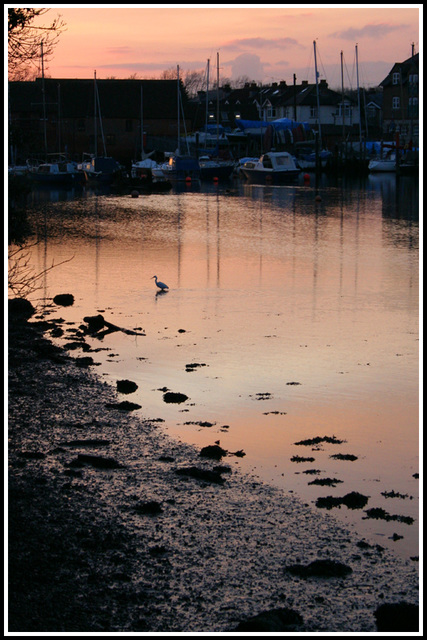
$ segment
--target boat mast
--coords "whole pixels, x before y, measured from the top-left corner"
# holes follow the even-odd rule
[[[217,52],[217,128],[216,126],[217,134],[217,145],[218,155],[219,153],[219,52]]]
[[[209,107],[209,77],[210,63],[210,59],[207,59],[207,74],[206,95],[206,104],[205,125],[205,141],[204,146],[206,150],[207,142],[208,123]]]
[[[42,93],[43,115],[44,141],[45,158],[47,161],[47,135],[46,112],[46,106],[45,89],[44,66],[43,42],[41,41],[41,59],[42,81]]]
[[[94,157],[97,157],[98,146],[97,141],[97,104],[96,83],[96,69],[94,72]]]
[[[344,94],[344,89],[343,68],[343,51],[341,51],[341,79],[342,101],[342,132],[343,142],[345,139],[345,115]]]
[[[179,157],[180,153],[180,96],[179,75],[179,65],[177,65],[177,98],[178,118],[178,139],[177,154]]]
[[[143,161],[144,157],[144,143],[143,122],[143,90],[142,85],[141,83],[140,92],[140,104],[141,118],[141,122],[140,127],[141,125],[141,158]]]
[[[319,145],[321,148],[321,139],[322,139],[321,135],[320,112],[320,105],[319,92],[318,79],[317,60],[316,47],[316,43],[317,42],[313,41],[314,49],[315,71],[316,85],[317,107],[318,133],[319,131]]]
[[[358,104],[359,118],[359,137],[360,147],[359,151],[361,152],[362,138],[362,134],[361,113],[360,95],[359,80],[358,58],[358,48],[357,43],[355,47],[356,59],[356,65],[357,87]]]

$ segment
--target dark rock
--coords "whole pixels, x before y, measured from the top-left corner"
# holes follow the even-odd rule
[[[225,481],[221,475],[218,471],[202,469],[192,466],[194,467],[188,467],[176,469],[176,473],[179,475],[186,476],[202,480],[208,482],[219,484],[223,484]]]
[[[359,509],[363,508],[368,503],[369,497],[364,495],[357,492],[351,492],[342,497],[336,497],[330,496],[317,498],[316,505],[319,508],[325,508],[329,509],[333,507],[340,507],[342,504],[346,506],[350,509]]]
[[[355,455],[349,454],[334,454],[329,457],[338,460],[354,461],[358,459]]]
[[[65,306],[72,306],[74,303],[74,296],[71,294],[58,294],[53,298],[53,302],[58,305]]]
[[[10,316],[17,317],[21,319],[27,319],[31,317],[36,311],[32,304],[27,300],[23,298],[14,298],[8,300],[8,312]]]
[[[309,485],[330,486],[331,486],[335,487],[337,483],[341,483],[344,482],[340,480],[335,478],[317,478],[312,481],[308,483]]]
[[[419,629],[419,606],[404,602],[383,604],[376,609],[375,614],[377,630],[380,632],[417,632]]]
[[[44,453],[37,451],[21,451],[18,456],[28,459],[43,459],[46,457]]]
[[[105,322],[103,316],[100,314],[96,316],[87,316],[83,318],[84,322],[86,322],[88,326],[87,329],[89,333],[95,333],[97,332],[105,326]]]
[[[167,392],[163,394],[163,399],[165,403],[175,403],[179,404],[188,400],[188,396],[185,395],[185,394],[173,392]]]
[[[141,405],[127,401],[123,401],[119,403],[107,403],[105,406],[110,409],[116,409],[124,411],[130,411],[137,410],[142,408]]]
[[[118,380],[117,383],[117,388],[118,392],[126,394],[129,394],[134,392],[138,389],[138,385],[134,382],[129,380]]]
[[[163,511],[159,502],[155,501],[150,501],[146,502],[142,502],[135,506],[134,509],[138,514],[145,515],[158,515]]]
[[[85,454],[79,454],[77,458],[77,464],[89,464],[94,467],[101,469],[112,469],[121,468],[121,465],[114,459],[109,457],[105,457]]]
[[[89,356],[85,356],[87,357],[80,357],[75,359],[75,363],[77,367],[86,368],[90,366],[95,364],[93,358]]]
[[[211,445],[205,447],[201,449],[200,454],[201,457],[205,457],[212,458],[218,460],[227,455],[227,451],[217,445]]]
[[[285,570],[294,575],[301,577],[319,577],[323,578],[342,577],[352,573],[352,568],[339,562],[326,559],[327,560],[318,560],[314,561],[308,565],[292,565],[286,568]]]
[[[294,462],[300,463],[301,462],[314,462],[315,460],[315,458],[311,457],[303,457],[296,455],[289,459]]]
[[[248,632],[283,632],[298,631],[303,624],[303,620],[300,614],[288,608],[283,608],[264,612],[252,617],[238,625],[235,631]]]
[[[337,439],[335,436],[330,437],[326,436],[322,437],[317,437],[300,441],[293,444],[298,445],[302,445],[307,446],[319,444],[323,442],[335,444],[341,444],[346,441]]]
[[[77,439],[79,440],[74,440],[66,442],[61,443],[62,446],[77,447],[94,446],[92,447],[107,446],[110,444],[110,440],[99,439]]]
[[[381,508],[372,508],[365,511],[367,518],[380,519],[387,521],[397,521],[402,522],[409,525],[413,524],[414,520],[412,517],[408,516],[392,515],[387,512]]]

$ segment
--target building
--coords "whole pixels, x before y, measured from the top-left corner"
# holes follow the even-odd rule
[[[414,146],[418,147],[419,143],[419,54],[414,54],[402,63],[395,63],[387,77],[381,83],[383,90],[383,139],[398,138],[400,146]]]
[[[33,82],[9,82],[9,93],[10,144],[14,149],[14,156],[18,162],[24,162],[30,157],[42,157],[47,153],[67,152],[72,159],[81,160],[83,153],[94,153],[111,156],[124,164],[141,157],[142,136],[141,132],[143,127],[145,148],[158,149],[157,141],[161,139],[168,150],[176,150],[178,134],[177,87],[176,80],[98,80],[74,79],[38,79]],[[181,94],[185,114],[188,102],[184,89]],[[181,115],[181,133],[186,130]],[[185,125],[190,126],[190,120]]]

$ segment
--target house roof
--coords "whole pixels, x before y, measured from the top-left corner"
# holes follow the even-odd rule
[[[386,77],[379,85],[385,87],[391,85],[393,81],[392,77],[394,72],[398,72],[402,74],[401,80],[404,85],[408,80],[408,75],[415,70],[418,72],[419,66],[419,55],[418,53],[402,62],[395,63],[389,73]]]

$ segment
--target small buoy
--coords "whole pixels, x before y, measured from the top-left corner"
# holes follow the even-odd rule
[[[305,181],[309,181],[310,179],[310,175],[307,173],[304,174],[304,179]]]
[[[219,180],[217,176],[216,175],[213,179],[213,180],[215,183],[219,181],[217,180]]]
[[[189,176],[187,176],[185,180],[187,184],[188,183],[191,183],[191,177]]]
[[[132,190],[131,195],[132,198],[138,198],[139,196],[139,192],[136,190]]]

